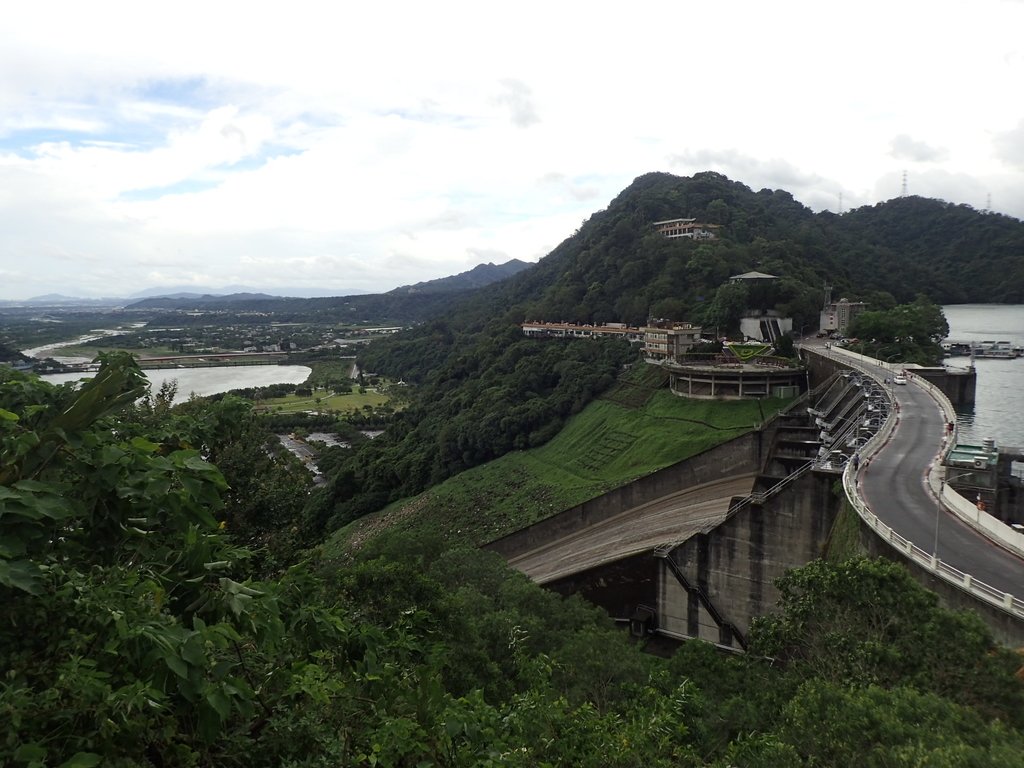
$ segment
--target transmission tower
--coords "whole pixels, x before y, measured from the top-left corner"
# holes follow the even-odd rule
[[[902,173],[901,197],[907,197],[907,172],[905,169]]]

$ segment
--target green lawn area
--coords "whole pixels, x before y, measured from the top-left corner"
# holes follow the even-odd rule
[[[342,359],[332,360],[317,359],[307,363],[311,368],[311,373],[305,382],[307,386],[316,387],[326,387],[335,382],[350,381],[349,377],[354,361],[350,356]]]
[[[311,396],[290,395],[283,397],[260,400],[257,405],[257,410],[287,413],[306,411],[315,411],[347,413],[360,410],[365,406],[379,407],[388,403],[391,398],[376,391],[368,390],[362,394],[356,391],[349,394],[335,395],[327,390],[314,390]]]
[[[540,448],[508,454],[487,464],[462,473],[412,499],[397,502],[338,531],[332,545],[344,548],[388,528],[433,530],[481,544],[494,539],[743,434],[783,407],[788,400],[736,401],[686,400],[663,389],[651,392],[639,405],[629,406],[616,401],[616,393],[595,402],[571,420],[555,438]]]

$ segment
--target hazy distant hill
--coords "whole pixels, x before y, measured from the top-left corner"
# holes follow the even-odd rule
[[[89,298],[73,297],[55,293],[37,296],[21,301],[7,300],[0,302],[1,306],[29,306],[74,307],[78,306],[99,308],[120,306],[124,303],[123,299],[115,297],[95,298]]]
[[[279,320],[320,320],[333,322],[372,323],[405,323],[418,321],[433,314],[452,302],[453,297],[502,280],[531,266],[519,260],[513,260],[504,265],[482,264],[462,274],[395,289],[387,293],[301,299],[248,294],[175,298],[163,297],[145,299],[128,305],[134,309],[152,309],[271,313]]]
[[[472,269],[456,275],[418,283],[413,285],[399,287],[389,292],[393,294],[405,293],[410,294],[416,293],[449,292],[479,288],[503,280],[528,268],[533,265],[518,259],[513,259],[500,265],[490,263],[477,265]]]
[[[360,290],[332,291],[317,288],[276,286],[271,289],[258,290],[252,287],[243,285],[233,285],[217,288],[188,285],[147,288],[129,295],[127,300],[160,297],[194,299],[204,297],[214,297],[244,294],[253,294],[269,297],[293,297],[303,298],[324,297],[340,295],[362,295],[368,292]]]

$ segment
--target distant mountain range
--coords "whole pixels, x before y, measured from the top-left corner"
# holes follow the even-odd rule
[[[342,291],[305,287],[277,287],[270,291],[257,289],[251,286],[239,285],[231,285],[218,288],[190,285],[149,288],[129,295],[126,299],[140,299],[156,297],[193,299],[208,296],[225,296],[243,294],[256,295],[268,297],[291,297],[304,298],[325,297],[341,295],[363,295],[370,292],[355,289]]]
[[[182,303],[208,306],[222,303],[235,305],[248,302],[272,300],[340,298],[354,296],[376,295],[364,290],[353,289],[342,292],[306,287],[279,287],[269,292],[242,285],[231,285],[218,288],[190,285],[179,285],[148,288],[123,297],[86,298],[54,293],[36,296],[23,300],[0,300],[0,306],[24,306],[28,305],[49,306],[115,307],[128,305],[136,307],[182,308]],[[527,262],[513,259],[503,264],[481,264],[463,273],[392,289],[388,294],[444,293],[481,287],[510,276],[530,266]],[[152,303],[149,299],[155,299],[160,303]],[[164,303],[165,299],[175,303]]]
[[[474,290],[503,280],[533,266],[517,258],[500,265],[491,263],[478,265],[471,270],[452,276],[400,287],[386,293],[331,297],[296,298],[270,296],[266,294],[241,293],[222,296],[215,295],[147,298],[127,305],[133,309],[199,310],[209,311],[228,310],[285,313],[316,313],[320,315],[340,315],[347,319],[376,322],[390,320],[398,322],[420,319],[425,313],[446,302],[451,295]]]

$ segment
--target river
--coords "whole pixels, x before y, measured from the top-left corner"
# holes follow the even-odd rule
[[[239,365],[216,367],[144,370],[155,392],[166,380],[177,380],[178,384],[175,403],[183,402],[193,395],[204,396],[241,388],[266,386],[279,383],[302,384],[312,371],[309,367],[300,365]],[[56,384],[87,378],[91,374],[73,373],[44,375],[40,378]]]
[[[979,444],[986,437],[993,437],[998,445],[1024,447],[1024,358],[1008,359],[979,358],[974,361],[977,373],[976,401],[973,407],[959,408],[957,420],[960,443]],[[976,305],[947,305],[942,308],[950,327],[949,339],[962,341],[1005,340],[1016,346],[1024,346],[1024,305]],[[949,366],[966,367],[970,362],[968,357],[951,357],[946,361]]]

